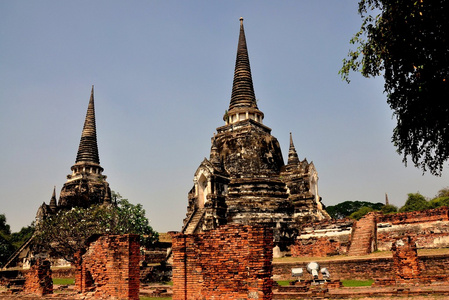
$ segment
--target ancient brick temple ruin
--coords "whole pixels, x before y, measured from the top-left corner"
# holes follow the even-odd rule
[[[271,135],[271,129],[263,124],[264,113],[258,108],[253,85],[242,17],[240,23],[240,31],[230,105],[224,116],[225,125],[217,128],[213,138],[209,159],[205,158],[196,171],[194,177],[194,186],[188,194],[187,216],[184,222],[183,233],[195,233],[216,228],[221,225],[230,223],[253,224],[265,224],[273,227],[276,244],[290,243],[296,235],[298,225],[330,218],[323,208],[318,191],[318,177],[314,164],[299,160],[291,137],[287,164],[285,166],[279,143],[275,137]]]
[[[54,188],[52,197],[48,205],[44,202],[39,208],[36,217],[36,221],[42,220],[46,215],[55,213],[60,209],[68,209],[74,207],[88,207],[95,204],[111,203],[111,191],[105,175],[102,174],[103,169],[100,165],[97,142],[94,99],[94,90],[92,86],[90,99],[75,163],[71,168],[72,173],[67,176],[67,180],[61,190],[58,204],[56,201],[56,194]]]

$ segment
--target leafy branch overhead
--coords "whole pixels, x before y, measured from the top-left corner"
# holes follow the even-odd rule
[[[393,131],[392,141],[401,155],[406,165],[409,158],[415,166],[436,175],[441,175],[444,163],[449,157],[449,16],[449,2],[445,0],[360,0],[358,11],[363,20],[360,31],[349,42],[355,46],[355,50],[350,50],[339,73],[348,83],[350,71],[359,72],[366,77],[374,77],[383,74],[385,81],[384,89],[388,102],[398,123]]]

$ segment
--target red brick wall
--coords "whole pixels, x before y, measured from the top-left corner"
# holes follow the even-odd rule
[[[38,260],[32,264],[30,270],[24,272],[25,281],[24,288],[25,293],[35,294],[41,296],[54,293],[53,292],[52,272],[50,268],[51,264],[48,260]]]
[[[405,212],[406,213],[388,214],[384,215],[382,214],[378,214],[377,223],[388,223],[396,225],[399,224],[405,224],[422,223],[436,221],[449,221],[449,207],[440,207],[440,208],[421,211]]]
[[[334,238],[324,237],[311,237],[313,238],[297,240],[294,245],[292,245],[290,249],[292,257],[302,257],[306,256],[313,257],[323,257],[344,254],[348,251],[348,243],[342,243]]]
[[[380,213],[376,214],[377,234],[374,238],[377,240],[377,249],[383,251],[390,251],[393,241],[410,236],[416,242],[418,249],[427,248],[432,248],[449,247],[449,208],[445,207],[421,211],[385,215]],[[292,256],[312,257],[318,257],[329,256],[339,254],[346,254],[351,243],[351,230],[348,230],[348,224],[351,224],[355,220],[343,219],[341,220],[333,220],[320,223],[305,224],[298,239],[291,248],[291,252]],[[354,232],[354,238],[358,238],[357,232]]]
[[[185,300],[192,299],[272,299],[272,282],[271,278],[272,272],[272,262],[273,234],[271,229],[266,227],[234,224],[229,224],[217,229],[194,235],[176,234],[173,239],[173,299],[181,299]]]
[[[353,279],[364,280],[378,278],[394,278],[393,258],[376,258],[374,259],[362,259],[350,260],[328,261],[319,262],[320,266],[328,268],[332,279]],[[418,256],[419,267],[420,267],[422,277],[445,276],[449,276],[449,254],[445,255],[425,256]],[[273,274],[276,280],[291,280],[291,269],[302,267],[305,271],[308,262],[298,262],[294,263],[290,262],[284,263],[273,263]]]
[[[76,286],[79,291],[84,292],[93,291],[95,297],[102,298],[115,297],[119,299],[139,299],[139,280],[140,272],[139,268],[140,250],[139,235],[128,235],[102,236],[90,243],[87,250],[81,257],[76,272]]]
[[[377,221],[379,226],[378,228],[377,241],[379,250],[389,250],[395,240],[410,237],[415,241],[418,249],[427,248],[432,248],[449,247],[449,219],[447,206],[441,208],[428,210],[394,214],[382,215],[378,215]]]

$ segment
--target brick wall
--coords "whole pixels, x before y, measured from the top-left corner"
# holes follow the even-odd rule
[[[173,237],[173,299],[272,299],[272,282],[271,278],[272,272],[272,259],[273,237],[272,229],[265,227],[234,224],[230,224],[203,233],[190,235],[178,234]]]
[[[401,213],[391,214],[379,214],[377,220],[378,223],[388,223],[396,225],[399,224],[404,224],[423,223],[437,221],[449,221],[449,207],[440,207],[440,208],[421,211],[417,211]]]
[[[442,207],[437,209],[385,215],[380,214],[377,219],[378,227],[377,241],[379,250],[389,250],[395,240],[410,237],[415,241],[418,249],[425,248],[432,248],[449,247],[449,220],[447,207]]]
[[[290,249],[292,257],[321,257],[346,254],[349,248],[352,228],[355,221],[350,219],[341,219],[339,220],[328,220],[321,222],[310,224],[305,224],[301,229],[301,233]]]
[[[102,236],[90,243],[85,253],[78,256],[80,263],[77,264],[75,281],[77,289],[82,292],[93,292],[94,297],[102,298],[134,299],[139,300],[139,268],[140,250],[139,235],[125,235]]]
[[[393,258],[376,258],[372,259],[356,259],[352,260],[322,261],[319,262],[320,266],[328,268],[332,279],[352,279],[365,280],[377,278],[394,278],[394,266]],[[424,256],[418,256],[418,260],[421,273],[421,277],[426,277],[449,276],[449,254],[444,255]],[[273,273],[275,280],[291,280],[291,269],[302,267],[305,271],[308,262],[293,263],[291,262],[275,262],[273,265]]]
[[[348,243],[343,242],[334,238],[326,237],[311,237],[307,239],[298,239],[295,244],[291,246],[290,250],[292,257],[301,257],[305,256],[316,257],[323,257],[337,255],[345,254],[348,249]]]
[[[380,213],[376,213],[377,233],[373,238],[377,245],[377,249],[383,251],[389,251],[394,241],[409,236],[415,241],[418,249],[427,248],[434,248],[449,247],[449,208],[445,207],[435,209],[403,213],[391,214],[384,215]],[[352,242],[351,237],[352,231],[354,239],[359,239],[359,234],[351,229],[354,220],[344,219],[340,220],[333,220],[321,223],[307,224],[301,229],[301,232],[291,249],[292,256],[312,257],[329,256],[340,254],[346,254]]]
[[[24,293],[35,294],[41,296],[54,293],[53,292],[52,272],[50,268],[51,264],[48,260],[41,260],[39,259],[31,263],[30,269],[24,272],[25,281],[24,288]]]

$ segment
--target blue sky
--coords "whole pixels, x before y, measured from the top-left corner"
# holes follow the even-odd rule
[[[390,140],[395,123],[383,92],[383,78],[369,79],[353,74],[349,85],[341,80],[338,71],[350,47],[349,40],[360,27],[361,20],[357,13],[357,1],[31,1],[0,1],[0,199],[0,210],[15,231],[31,223],[40,204],[49,201],[55,185],[57,196],[75,159],[90,93],[91,85],[95,85],[95,100],[100,161],[111,187],[133,203],[142,203],[153,226],[157,231],[180,230],[187,206],[187,194],[193,184],[193,175],[203,158],[209,156],[210,140],[216,128],[223,125],[222,117],[229,104],[239,29],[239,18],[243,17],[256,96],[260,110],[265,114],[264,124],[273,129],[272,134],[279,139],[286,160],[290,131],[299,156],[315,163],[319,176],[319,190],[325,205],[332,205],[348,200],[383,202],[387,193],[392,204],[403,206],[409,192],[419,192],[432,198],[438,190],[449,185],[447,170],[442,177],[434,177],[411,166],[405,167]]]

